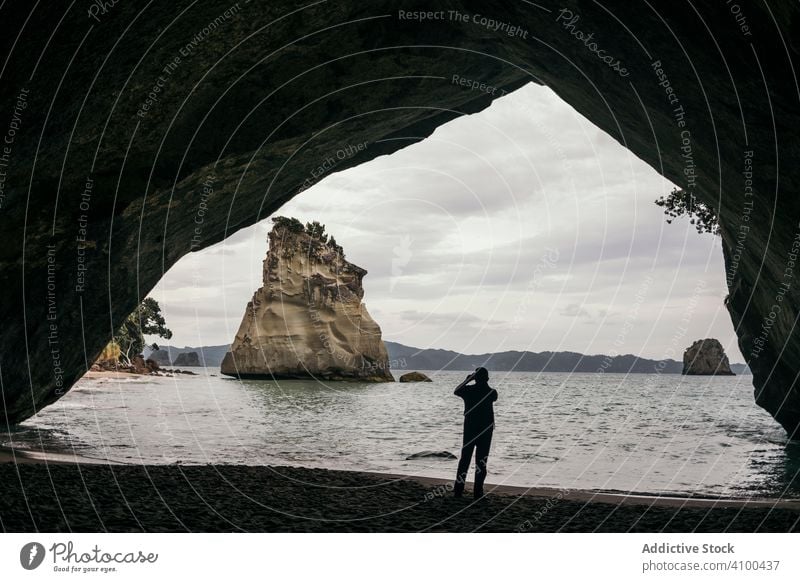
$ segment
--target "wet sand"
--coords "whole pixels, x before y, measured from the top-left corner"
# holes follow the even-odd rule
[[[793,500],[755,500],[672,497],[488,485],[486,499],[476,503],[471,498],[453,499],[448,481],[427,478],[293,467],[199,466],[164,465],[146,466],[75,462],[76,457],[46,455],[21,461],[0,463],[0,526],[6,532],[55,531],[163,532],[180,531],[208,532],[231,531],[272,532],[468,532],[475,531],[498,532],[786,532],[800,529],[800,502]],[[8,462],[8,450],[0,454]]]
[[[145,377],[145,375],[135,374],[130,372],[114,371],[93,371],[89,370],[82,377],[82,379],[96,380],[103,379],[133,379]]]

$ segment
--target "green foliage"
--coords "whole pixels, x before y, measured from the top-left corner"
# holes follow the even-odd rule
[[[293,217],[275,216],[272,220],[276,227],[280,227],[285,228],[291,232],[296,233],[300,233],[304,231],[304,228],[301,222],[297,219]]]
[[[306,233],[313,239],[318,240],[324,243],[328,241],[328,236],[325,232],[325,226],[317,221],[307,222],[305,228]]]
[[[299,234],[300,233],[307,233],[311,239],[311,243],[313,248],[319,249],[321,244],[324,244],[339,254],[343,254],[343,248],[337,244],[334,237],[328,235],[325,231],[325,226],[317,221],[308,222],[304,225],[297,219],[293,217],[275,216],[272,220],[276,227],[285,228],[290,232]]]
[[[338,254],[343,254],[343,248],[339,245],[337,243],[334,237],[330,235],[330,238],[327,244],[331,248]]]
[[[167,339],[172,338],[172,331],[168,329],[159,305],[155,299],[145,298],[132,314],[127,318],[114,336],[114,340],[121,350],[120,359],[124,362],[130,363],[131,358],[141,353],[145,345],[144,335],[154,335]],[[153,343],[152,349],[157,350],[159,345]]]
[[[715,210],[704,203],[696,199],[694,195],[682,189],[675,188],[668,196],[663,196],[655,200],[656,205],[664,208],[664,212],[667,216],[666,222],[671,224],[674,219],[685,215],[690,218],[690,224],[694,225],[698,233],[710,233],[715,235],[719,234],[719,226]]]

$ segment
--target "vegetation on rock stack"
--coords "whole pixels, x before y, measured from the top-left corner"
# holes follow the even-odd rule
[[[305,228],[305,232],[313,239],[325,243],[327,242],[328,236],[325,232],[325,226],[317,221],[307,222]]]
[[[284,228],[291,232],[296,233],[300,233],[304,231],[303,225],[300,221],[295,218],[291,218],[282,216],[275,216],[272,220],[276,228]]]
[[[317,221],[307,222],[304,227],[302,222],[293,217],[276,216],[272,220],[276,228],[283,228],[292,233],[297,234],[304,233],[308,235],[313,243],[317,243],[327,245],[330,249],[343,256],[343,248],[338,244],[332,234],[329,238],[324,225]]]

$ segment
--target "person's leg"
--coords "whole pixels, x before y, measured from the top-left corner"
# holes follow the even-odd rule
[[[454,485],[454,495],[458,497],[462,496],[465,485],[469,467],[475,447],[475,439],[470,435],[465,432],[463,439],[460,459],[458,465],[456,479]]]
[[[484,495],[483,487],[487,472],[488,457],[492,439],[493,429],[488,429],[479,436],[476,441],[476,463],[475,480],[474,497],[477,499]]]

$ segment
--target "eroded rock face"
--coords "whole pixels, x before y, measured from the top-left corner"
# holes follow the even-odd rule
[[[695,341],[690,347],[685,350],[683,357],[683,375],[735,375],[731,370],[728,358],[721,343],[717,339],[709,338]]]
[[[2,155],[0,275],[0,366],[3,394],[0,422],[14,424],[62,396],[108,343],[111,333],[177,260],[271,214],[301,190],[323,177],[422,140],[447,120],[486,108],[492,100],[529,82],[546,84],[578,111],[674,183],[688,188],[718,211],[730,294],[727,304],[744,355],[753,372],[756,400],[792,434],[800,427],[800,293],[798,269],[792,265],[800,219],[799,109],[795,70],[800,4],[739,1],[736,16],[728,3],[712,0],[631,7],[629,1],[492,2],[455,0],[443,7],[444,17],[422,21],[407,14],[441,9],[421,0],[323,3],[301,8],[287,1],[220,6],[219,2],[178,0],[142,6],[120,2],[93,17],[77,6],[38,8],[22,1],[4,4],[0,27],[5,63],[0,91],[0,135],[12,140]],[[574,33],[587,36],[617,64],[612,67]],[[317,170],[331,157],[337,161],[320,175]]]
[[[406,460],[426,459],[431,458],[439,458],[451,460],[457,458],[456,456],[448,451],[422,451],[410,455],[406,457]]]
[[[388,355],[382,340],[380,327],[371,317],[362,301],[364,293],[361,281],[368,271],[347,261],[342,248],[313,236],[300,226],[300,232],[287,225],[276,224],[269,234],[269,248],[263,269],[263,285],[248,304],[241,325],[221,366],[222,374],[243,377],[298,378],[318,378],[331,380],[394,381],[389,369]]]

